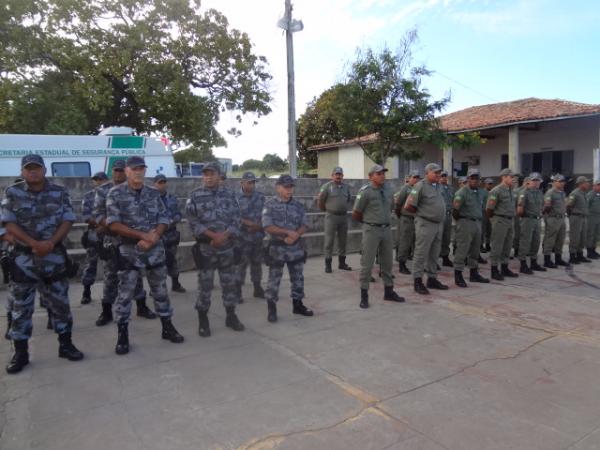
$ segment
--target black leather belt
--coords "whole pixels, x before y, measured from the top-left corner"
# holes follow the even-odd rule
[[[472,221],[477,222],[477,221],[481,221],[481,219],[471,218],[462,216],[460,217],[459,218],[459,219],[463,219]]]
[[[495,217],[500,217],[508,219],[513,219],[513,216],[502,215],[498,214],[494,214]]]
[[[376,227],[385,228],[390,226],[390,224],[379,224],[363,222],[367,225]]]
[[[570,216],[584,216],[584,214],[578,213],[570,213]]]
[[[527,218],[539,219],[542,217],[540,216],[528,215],[524,217]]]
[[[347,215],[347,212],[337,212],[325,211],[329,214],[330,214],[338,216],[343,216]]]

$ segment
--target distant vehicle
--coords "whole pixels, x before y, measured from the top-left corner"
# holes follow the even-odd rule
[[[190,162],[188,163],[176,163],[177,169],[177,176],[182,177],[202,177],[202,170],[206,162]],[[217,162],[220,164],[222,169],[227,176],[230,176],[232,172],[232,159],[226,158],[217,158]]]
[[[17,176],[21,172],[20,161],[23,156],[29,154],[39,154],[44,158],[49,176],[66,177],[89,177],[94,173],[101,171],[109,174],[115,161],[134,155],[144,156],[147,167],[146,177],[152,177],[160,173],[168,177],[176,177],[177,174],[172,152],[167,140],[153,137],[135,136],[133,129],[126,127],[108,127],[97,136],[77,135],[30,135],[8,134],[0,135],[0,176]]]

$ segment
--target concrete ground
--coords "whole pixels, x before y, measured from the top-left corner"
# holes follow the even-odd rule
[[[252,298],[249,284],[244,289],[245,302],[238,312],[247,329],[240,334],[225,328],[219,291],[213,294],[214,304],[210,315],[213,337],[199,338],[194,303],[195,274],[186,272],[181,280],[190,293],[172,295],[175,312],[174,323],[187,340],[179,346],[160,339],[160,322],[135,318],[130,327],[132,346],[130,355],[115,356],[116,326],[96,327],[101,285],[94,285],[94,303],[79,306],[80,286],[70,289],[75,319],[74,341],[86,355],[83,362],[69,362],[58,358],[56,337],[45,329],[45,313],[37,310],[31,349],[32,362],[21,374],[10,376],[0,372],[0,449],[26,449],[275,449],[600,449],[600,262],[497,282],[461,289],[454,286],[448,269],[440,276],[452,289],[424,298],[413,293],[411,278],[396,273],[396,289],[408,299],[404,305],[382,302],[383,288],[380,281],[371,286],[371,309],[358,309],[358,271],[323,274],[321,259],[310,259],[306,269],[306,303],[316,311],[312,319],[292,315],[288,281],[283,280],[278,324],[267,323],[265,302]],[[9,342],[0,343],[0,361],[10,359]],[[360,257],[352,254],[348,262],[357,269]]]

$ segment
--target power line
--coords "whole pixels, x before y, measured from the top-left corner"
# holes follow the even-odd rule
[[[441,76],[446,79],[460,86],[477,94],[478,95],[494,102],[499,102],[499,100],[491,97],[458,81],[438,71],[433,71],[433,73],[434,73]]]

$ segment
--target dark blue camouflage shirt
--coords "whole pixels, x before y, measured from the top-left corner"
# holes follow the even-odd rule
[[[36,240],[49,240],[63,222],[75,222],[76,220],[68,192],[64,187],[57,185],[46,180],[42,191],[36,192],[29,190],[27,183],[23,181],[12,185],[6,189],[4,198],[2,202],[2,222],[5,224],[10,222],[18,225],[30,236]]]
[[[255,190],[249,195],[245,194],[241,189],[237,194],[237,198],[242,219],[245,219],[261,225],[262,219],[262,212],[266,198],[264,194]],[[251,233],[242,223],[239,241],[243,242],[252,242],[264,239],[264,231],[262,231]]]
[[[148,232],[154,229],[160,224],[170,225],[170,220],[167,211],[160,197],[159,191],[152,187],[144,186],[139,190],[133,190],[126,182],[114,187],[109,190],[106,201],[106,221],[107,225],[114,223],[121,223],[137,231]]]
[[[102,220],[107,217],[106,208],[106,200],[109,190],[115,186],[114,182],[110,181],[96,188],[95,193],[93,212],[97,223],[100,224]]]
[[[263,228],[274,226],[295,231],[303,226],[307,227],[307,219],[303,204],[293,198],[286,202],[278,196],[276,196],[266,201],[262,213],[262,222]],[[300,259],[304,256],[304,243],[301,237],[293,245],[287,245],[279,236],[270,236],[271,245],[269,250],[271,258],[281,262],[288,261],[296,261]]]
[[[191,191],[190,197],[187,201],[185,211],[192,233],[196,239],[200,239],[200,249],[202,253],[209,255],[232,249],[235,240],[239,236],[240,230],[240,210],[236,196],[232,191],[222,186],[218,186],[213,189],[203,186]],[[231,236],[227,243],[221,247],[217,248],[211,246],[209,242],[202,242],[206,237],[203,233],[208,230],[214,232],[221,233],[229,231]]]
[[[96,189],[86,192],[83,197],[81,205],[81,221],[86,222],[93,217],[96,218],[93,214],[95,198],[96,194]]]

